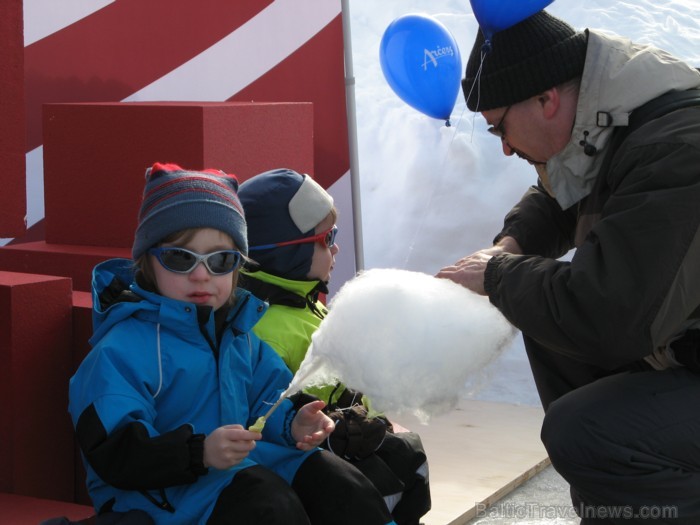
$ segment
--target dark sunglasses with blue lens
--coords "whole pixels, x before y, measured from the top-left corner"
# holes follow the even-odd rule
[[[191,273],[197,266],[200,262],[204,264],[209,273],[213,275],[224,275],[233,272],[240,264],[242,259],[242,255],[239,251],[233,250],[222,250],[204,254],[199,254],[184,248],[176,247],[158,247],[149,249],[148,253],[156,257],[159,262],[165,269],[175,273],[186,274]]]

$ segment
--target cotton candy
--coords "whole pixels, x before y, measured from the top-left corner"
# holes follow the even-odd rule
[[[373,410],[392,414],[413,413],[423,421],[454,409],[467,379],[495,358],[511,341],[516,331],[488,300],[449,280],[439,279],[425,273],[395,269],[372,269],[361,273],[344,284],[329,303],[329,313],[313,336],[312,344],[288,391],[339,379],[349,387],[363,392],[371,401]]]

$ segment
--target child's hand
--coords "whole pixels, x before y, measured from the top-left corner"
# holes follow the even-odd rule
[[[325,414],[321,410],[325,407],[325,402],[318,400],[304,405],[298,412],[292,422],[291,431],[292,437],[297,442],[296,447],[301,450],[309,450],[321,444],[333,431],[335,426],[332,420]]]
[[[212,467],[219,470],[223,470],[231,467],[237,464],[248,456],[249,452],[254,449],[256,445],[255,441],[261,439],[261,433],[251,432],[240,425],[235,424],[233,425],[227,425],[217,428],[205,438],[204,443],[203,463],[205,467]]]

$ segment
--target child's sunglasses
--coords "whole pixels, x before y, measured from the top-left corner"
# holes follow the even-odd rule
[[[297,244],[310,243],[314,243],[318,242],[329,249],[335,244],[335,240],[338,230],[337,226],[334,225],[333,227],[325,231],[310,237],[287,241],[249,247],[249,251],[262,250]]]
[[[160,247],[148,249],[148,253],[155,256],[161,265],[166,269],[175,273],[187,274],[192,272],[201,261],[205,266],[211,275],[224,275],[232,272],[238,267],[242,260],[242,256],[240,252],[233,250],[224,250],[213,252],[206,254],[199,254],[183,248],[177,247]]]

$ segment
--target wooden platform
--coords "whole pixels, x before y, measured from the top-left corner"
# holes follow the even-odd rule
[[[541,408],[468,400],[462,400],[453,412],[432,419],[428,425],[423,425],[413,416],[397,416],[390,419],[420,434],[428,456],[432,503],[432,510],[421,520],[427,525],[463,525],[475,518],[479,509],[484,509],[498,500],[549,465],[549,460],[539,437],[540,429],[544,413]]]

